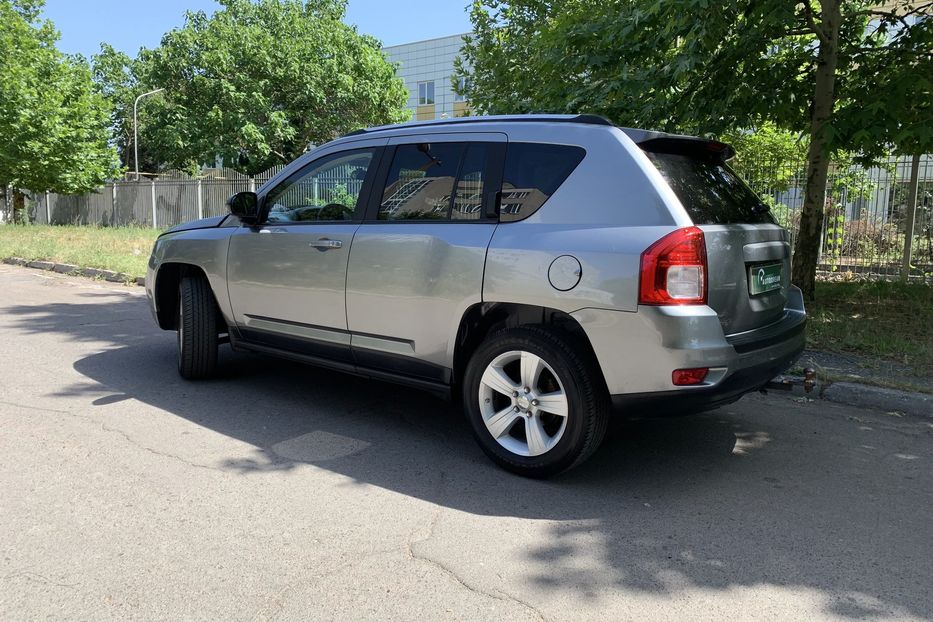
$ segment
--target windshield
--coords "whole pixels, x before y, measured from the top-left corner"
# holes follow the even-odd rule
[[[771,224],[775,222],[768,212],[768,208],[742,180],[724,163],[714,159],[701,159],[687,155],[652,152],[646,152],[679,199],[695,224]]]

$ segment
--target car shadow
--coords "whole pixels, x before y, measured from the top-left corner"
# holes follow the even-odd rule
[[[899,581],[880,568],[930,570],[929,549],[923,534],[878,530],[877,522],[911,515],[930,516],[929,496],[902,497],[892,506],[881,495],[861,494],[854,476],[842,472],[824,434],[794,434],[799,423],[781,416],[782,402],[754,398],[745,405],[687,418],[637,420],[614,426],[606,443],[589,462],[551,481],[533,481],[510,475],[491,464],[472,439],[469,426],[455,405],[418,391],[223,348],[218,379],[192,384],[176,375],[174,335],[156,329],[140,296],[85,293],[87,303],[7,307],[23,332],[54,332],[64,339],[108,344],[106,348],[75,361],[74,368],[89,381],[62,388],[55,395],[87,396],[89,408],[135,399],[252,446],[252,455],[232,457],[212,466],[248,475],[296,469],[309,464],[364,483],[473,515],[554,521],[549,539],[527,553],[531,580],[538,584],[576,586],[582,591],[621,588],[674,593],[681,584],[719,590],[764,584],[819,592],[829,613],[853,619],[893,612],[929,618],[933,609],[920,582]],[[580,540],[597,537],[603,549],[601,568],[588,570],[575,563]],[[893,471],[886,485],[899,490],[903,473]],[[754,417],[752,411],[773,411],[774,417]],[[839,508],[840,499],[854,504]]]

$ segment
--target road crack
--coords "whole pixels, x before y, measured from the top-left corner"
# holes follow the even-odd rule
[[[332,576],[349,568],[359,564],[363,561],[377,556],[395,553],[398,549],[376,549],[359,558],[350,559],[327,569],[307,576],[297,578],[285,584],[275,595],[271,597],[269,602],[261,606],[251,619],[256,620],[265,620],[270,622],[278,618],[285,609],[286,602],[294,591],[300,587],[314,585],[318,580]]]
[[[147,446],[135,440],[125,432],[116,428],[112,428],[101,421],[100,425],[102,430],[120,435],[129,443],[147,452],[157,456],[174,460],[182,463],[193,468],[215,471],[220,472],[225,472],[222,468],[201,464],[187,460],[177,455],[157,450]]]
[[[417,529],[413,530],[407,541],[407,554],[410,559],[428,564],[440,570],[465,589],[474,594],[503,602],[517,604],[531,612],[540,622],[548,622],[546,618],[541,611],[529,603],[517,597],[497,589],[493,592],[485,590],[469,582],[452,569],[440,561],[416,552],[415,548],[433,539],[436,528],[443,510],[442,506],[437,506],[429,525],[427,535],[422,539],[414,540]],[[442,486],[443,484],[444,473],[442,473]]]
[[[1,580],[6,581],[20,577],[32,582],[47,585],[69,588],[73,589],[81,584],[80,583],[68,584],[58,582],[41,574],[29,571],[18,571],[5,576]]]
[[[119,429],[111,427],[103,422],[99,422],[102,430],[120,435],[129,443],[152,454],[162,457],[178,461],[191,467],[221,472],[225,471],[221,468],[192,462],[177,455],[157,450],[147,446],[135,440],[125,432]],[[64,415],[85,421],[94,421],[93,418],[85,416],[72,412],[44,407],[27,405],[15,402],[0,400],[0,404],[7,405],[19,408]]]
[[[0,404],[12,406],[28,410],[34,410],[42,412],[47,412],[59,414],[64,414],[72,416],[76,416],[74,414],[68,411],[60,410],[44,407],[27,405],[19,403],[0,400]]]

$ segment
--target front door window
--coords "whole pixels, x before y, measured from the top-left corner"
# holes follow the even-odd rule
[[[267,195],[265,203],[268,207],[267,223],[290,223],[312,221],[339,221],[354,220],[360,193],[374,157],[374,150],[368,149],[336,154],[315,162],[283,182]]]

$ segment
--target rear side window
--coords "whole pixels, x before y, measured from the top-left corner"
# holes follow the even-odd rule
[[[510,143],[507,148],[503,177],[500,207],[500,222],[509,222],[524,219],[536,212],[567,178],[585,156],[585,150],[581,147],[562,145],[531,143]]]
[[[655,165],[679,199],[695,224],[749,224],[774,223],[773,219],[763,203],[735,172],[724,163],[714,158],[704,159],[689,155],[651,152],[645,153]]]

